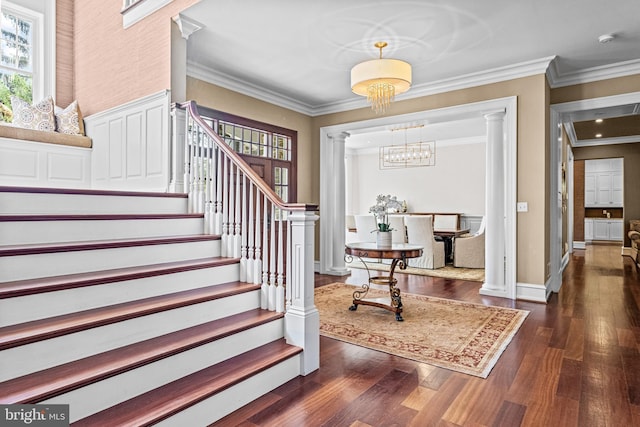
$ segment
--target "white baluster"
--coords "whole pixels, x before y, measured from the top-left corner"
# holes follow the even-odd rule
[[[280,313],[284,312],[284,299],[285,295],[283,283],[284,283],[284,260],[285,252],[283,249],[283,237],[284,231],[282,218],[284,211],[278,209],[279,216],[278,219],[278,237],[277,266],[277,279],[276,296],[275,294],[276,302],[275,311]]]
[[[241,229],[242,225],[241,212],[241,202],[244,203],[244,197],[241,197],[241,190],[244,189],[244,185],[241,185],[241,174],[240,169],[239,167],[236,168],[235,207],[235,225],[233,247],[233,257],[241,257],[242,236],[243,234]]]
[[[247,210],[246,201],[247,193],[246,188],[247,184],[246,175],[242,174],[242,204],[241,227],[240,233],[241,235],[240,263],[240,278],[239,276],[241,282],[247,282],[247,225],[246,221],[247,215]]]
[[[269,288],[268,265],[268,259],[271,255],[268,250],[268,205],[268,200],[264,194],[262,194],[263,202],[263,219],[262,242],[262,289],[263,295],[266,299],[265,304],[267,309],[271,310],[269,306]]]
[[[247,249],[247,277],[246,281],[249,283],[256,283],[254,277],[254,242],[255,224],[253,196],[253,184],[249,181],[249,189],[248,212],[248,222],[247,226],[248,230],[247,243],[248,248]]]
[[[228,211],[227,216],[228,219],[227,224],[227,231],[228,237],[226,241],[227,246],[226,249],[226,256],[231,257],[235,256],[234,252],[235,226],[234,222],[235,218],[235,189],[238,185],[234,181],[234,169],[238,168],[229,158],[229,169],[226,175],[229,183],[226,193],[228,201],[227,207]]]
[[[227,256],[228,238],[228,186],[228,165],[229,161],[226,156],[224,156],[223,163],[222,182],[223,180],[222,189],[222,221],[221,244],[221,256],[225,257]]]
[[[277,256],[276,251],[276,238],[275,234],[276,216],[276,210],[275,205],[271,204],[270,236],[270,242],[269,257],[270,265],[269,269],[270,273],[269,280],[269,311],[275,311],[276,307],[276,260]]]
[[[222,235],[222,225],[223,221],[222,206],[222,194],[223,170],[222,163],[225,157],[223,153],[218,149],[216,173],[216,205],[215,209],[216,213],[215,224],[215,234]]]

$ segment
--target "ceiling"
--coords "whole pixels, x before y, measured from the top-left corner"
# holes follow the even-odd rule
[[[640,0],[616,0],[604,3],[596,0],[546,0],[526,1],[500,0],[430,0],[401,0],[387,1],[365,0],[328,0],[311,2],[288,0],[203,0],[180,14],[198,30],[190,35],[187,43],[188,73],[193,76],[312,116],[363,107],[367,102],[350,91],[350,69],[357,63],[378,57],[374,42],[385,41],[390,45],[383,52],[383,57],[408,61],[413,67],[413,88],[396,99],[404,99],[447,90],[452,84],[469,85],[546,72],[557,86],[575,83],[586,72],[594,73],[615,63],[640,72]],[[597,111],[583,112],[581,118],[584,122],[613,112]],[[640,116],[637,109],[625,127],[637,125],[640,136]],[[614,40],[600,44],[598,37],[605,34],[614,34]],[[575,135],[582,135],[582,125],[575,124]]]

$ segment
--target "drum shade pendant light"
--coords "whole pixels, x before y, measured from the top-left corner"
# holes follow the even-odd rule
[[[378,114],[383,114],[393,101],[396,94],[400,94],[405,92],[410,88],[412,80],[412,74],[411,65],[404,61],[393,59],[382,59],[382,49],[387,46],[387,42],[377,42],[374,46],[380,50],[380,55],[378,59],[371,60],[360,63],[353,67],[351,71],[351,88],[354,93],[366,97],[372,108]]]

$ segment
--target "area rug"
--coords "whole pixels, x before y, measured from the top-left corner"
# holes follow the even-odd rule
[[[484,269],[475,269],[454,267],[449,264],[444,267],[436,269],[431,269],[408,267],[406,269],[402,270],[398,268],[394,271],[397,273],[403,273],[428,276],[462,280],[484,282]],[[389,271],[391,265],[374,262],[367,262],[366,265],[362,262],[354,259],[353,261],[345,265],[350,268],[365,269],[368,267],[370,270]]]
[[[395,313],[378,307],[359,305],[356,311],[350,311],[353,291],[361,287],[337,283],[315,288],[315,302],[320,314],[320,335],[455,371],[483,378],[487,377],[491,370],[522,324],[529,312],[522,310],[474,304],[432,297],[403,293],[402,297],[404,321],[395,321]],[[388,297],[389,292],[371,288],[367,297]]]

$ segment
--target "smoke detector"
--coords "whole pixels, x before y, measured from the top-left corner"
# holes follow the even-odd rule
[[[598,37],[598,41],[603,44],[610,42],[613,40],[614,40],[615,36],[614,34],[605,34]]]

